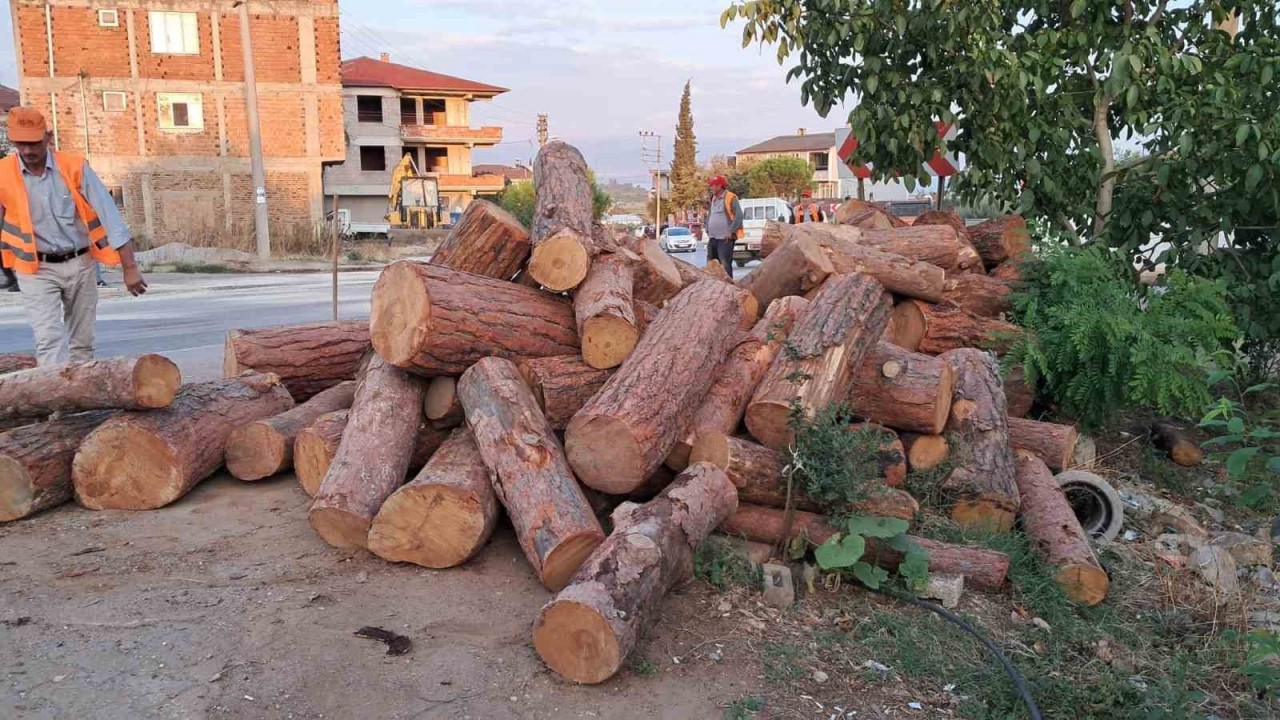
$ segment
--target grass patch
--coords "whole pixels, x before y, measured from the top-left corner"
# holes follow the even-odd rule
[[[765,673],[766,680],[771,684],[788,685],[797,681],[806,676],[807,672],[804,664],[808,661],[808,655],[802,648],[784,643],[770,642],[763,645],[761,654],[761,658]]]
[[[736,587],[760,588],[762,580],[762,573],[759,567],[753,565],[745,558],[732,540],[723,536],[713,535],[703,542],[695,551],[695,575],[721,591]]]
[[[745,696],[732,703],[727,709],[723,716],[724,720],[748,720],[764,709],[765,703],[762,698],[754,696]]]
[[[630,669],[636,674],[642,677],[653,677],[658,674],[658,670],[657,666],[646,658],[640,657],[633,657],[629,662]]]
[[[173,273],[200,274],[224,274],[236,272],[235,270],[227,265],[216,263],[186,262],[182,262],[174,265],[172,269]]]

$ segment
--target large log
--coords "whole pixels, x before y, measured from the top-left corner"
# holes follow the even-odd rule
[[[639,338],[632,297],[633,277],[632,267],[624,256],[617,254],[605,254],[596,258],[585,279],[575,291],[573,304],[584,361],[592,367],[603,369],[617,367],[630,355]]]
[[[511,280],[524,266],[530,254],[531,246],[529,235],[517,218],[499,206],[483,199],[474,199],[468,206],[445,240],[431,258],[430,263],[461,271],[502,280]]]
[[[954,376],[950,365],[930,356],[912,352],[884,341],[879,341],[869,350],[865,359],[856,371],[848,400],[854,413],[873,421],[897,429],[929,434],[940,434],[945,427],[951,406]]]
[[[566,430],[566,448],[571,466],[585,485],[612,494],[624,494],[636,488],[658,468],[684,431],[714,379],[715,371],[732,347],[741,318],[740,291],[725,282],[703,281],[690,286],[673,299],[649,328],[625,364],[606,382],[603,388],[573,417]]]
[[[227,471],[240,480],[253,481],[268,477],[293,467],[293,449],[298,433],[324,414],[349,408],[353,401],[356,389],[356,381],[347,381],[314,396],[309,400],[281,414],[242,425],[233,430],[226,443],[225,460]]]
[[[71,412],[99,409],[124,409],[139,410],[165,407],[173,400],[181,384],[181,372],[172,361],[159,355],[150,355],[94,360],[82,363],[46,366],[0,375],[0,419],[47,416],[55,412]]]
[[[997,317],[1011,309],[1012,288],[1007,282],[990,276],[968,273],[947,275],[939,302],[960,308],[980,317]]]
[[[405,482],[422,419],[424,382],[376,357],[370,364],[356,391],[341,442],[309,510],[309,522],[325,542],[338,548],[366,548],[370,524],[385,500]]]
[[[304,402],[319,392],[347,380],[354,380],[370,348],[369,322],[365,321],[340,321],[333,322],[229,331],[225,340],[223,372],[225,378],[235,377],[248,370],[276,374],[297,402]]]
[[[371,552],[390,562],[408,562],[431,568],[447,568],[462,564],[473,557],[484,547],[495,527],[499,512],[499,504],[486,467],[469,429],[459,428],[443,443],[414,479],[394,492],[383,504],[373,521],[368,534],[368,547]]]
[[[852,383],[852,374],[882,333],[889,317],[889,303],[882,287],[874,279],[856,274],[831,276],[793,329],[784,352],[780,353],[758,386],[746,410],[745,422],[752,435],[769,448],[783,449],[793,440],[792,405],[798,404],[804,416],[811,417],[830,404],[844,400]]]
[[[719,531],[727,535],[777,545],[802,537],[816,547],[842,531],[829,524],[824,516],[801,511],[794,512],[789,521],[784,510],[742,504],[732,516],[720,525]],[[982,591],[999,591],[1004,584],[1009,566],[1009,557],[997,551],[951,544],[916,536],[908,536],[929,555],[929,573],[964,575],[966,584]],[[904,554],[892,548],[887,541],[875,538],[866,538],[866,549],[863,560],[888,570],[895,570],[904,558]]]
[[[688,265],[672,258],[660,248],[656,240],[648,238],[639,238],[629,246],[632,256],[634,278],[633,287],[633,296],[635,300],[645,302],[659,307],[680,292],[685,283],[683,265]]]
[[[450,428],[458,426],[465,421],[464,413],[456,391],[456,378],[449,376],[441,376],[430,379],[424,396],[423,414],[426,420],[431,422],[433,426],[441,428]]]
[[[0,522],[6,522],[26,517],[69,500],[73,497],[72,464],[75,454],[85,437],[115,413],[107,409],[64,416],[59,419],[22,427],[0,434]]]
[[[963,526],[1005,532],[1011,529],[1019,507],[1019,496],[1015,476],[1014,458],[1010,447],[1006,403],[996,361],[992,355],[975,349],[958,349],[943,354],[940,359],[952,366],[955,378],[952,409],[947,430],[960,436],[967,447],[965,461],[956,466],[943,486],[955,499],[950,516]]]
[[[877,204],[857,199],[850,199],[838,207],[834,213],[836,224],[853,226],[866,229],[883,229],[907,227],[909,223],[889,212]]]
[[[593,214],[593,195],[587,165],[580,152],[572,146],[560,141],[552,141],[541,148],[534,162],[533,173],[536,201],[530,236],[533,247],[528,266],[528,273],[543,286],[556,293],[575,288],[585,279],[593,258],[598,251],[594,241]]]
[[[35,357],[32,355],[20,353],[0,353],[0,375],[28,369],[36,367],[37,363]]]
[[[563,448],[514,364],[501,358],[486,358],[477,363],[459,379],[459,392],[472,432],[499,499],[506,509],[523,550],[540,581],[551,591],[561,590],[595,548],[604,540],[604,534],[590,505],[570,469]]]
[[[900,437],[906,451],[907,463],[910,471],[925,472],[935,469],[948,460],[950,453],[949,443],[945,436],[940,434],[917,434],[903,432]]]
[[[1037,421],[1023,418],[1009,417],[1008,422],[1009,441],[1012,449],[1029,451],[1053,470],[1059,472],[1072,467],[1078,436],[1075,427],[1068,425]]]
[[[821,285],[833,271],[832,264],[820,245],[807,238],[801,237],[784,245],[764,260],[755,272],[739,280],[737,285],[751,293],[756,299],[759,307],[767,308],[776,298],[793,295],[800,295]]]
[[[666,458],[666,465],[676,471],[682,470],[689,465],[689,453],[698,435],[705,433],[719,433],[730,434],[739,426],[752,395],[777,356],[796,321],[807,309],[808,301],[793,295],[774,300],[750,332],[739,336],[738,341],[715,373],[715,378],[690,422],[686,431]]]
[[[599,369],[589,366],[579,355],[523,359],[516,365],[548,421],[557,430],[563,430],[572,418],[604,385],[615,371],[611,369]]]
[[[1012,285],[1022,281],[1023,264],[1023,260],[1014,258],[1004,262],[992,269],[988,276],[1004,281]]]
[[[965,222],[954,210],[946,211],[929,210],[916,217],[912,223],[913,227],[944,225],[952,228],[956,232],[957,238],[961,244],[955,269],[960,272],[980,275],[986,272],[980,255],[972,245],[970,235]]]
[[[514,284],[430,265],[402,261],[388,266],[381,274],[373,290],[371,317],[372,341],[376,352],[391,364],[414,373],[429,376],[460,374],[477,361],[488,356],[515,358],[573,354],[580,350],[572,306],[567,300]]]
[[[1035,389],[1027,380],[1022,366],[1016,365],[1006,369],[1004,374],[1003,385],[1005,391],[1009,417],[1024,417],[1030,412],[1035,400]]]
[[[804,234],[826,247],[834,247],[849,243],[902,256],[914,261],[928,263],[948,271],[960,269],[966,246],[950,226],[926,226],[886,229],[861,229],[842,225],[820,224],[806,224],[802,226],[791,226],[778,223],[766,223],[762,238],[762,255],[767,257],[796,236],[794,228],[805,227]]]
[[[624,503],[612,515],[614,530],[576,574],[571,583],[541,610],[533,628],[533,644],[540,657],[553,671],[574,682],[596,684],[614,675],[622,666],[641,633],[654,619],[666,591],[692,576],[694,550],[737,506],[736,492],[722,471],[707,464],[693,465],[655,499],[643,505]]]
[[[897,295],[936,302],[943,298],[946,272],[936,266],[872,247],[832,237],[831,226],[814,223],[806,223],[798,225],[779,225],[772,231],[784,239],[785,246],[804,239],[810,241],[822,248],[831,264],[833,273],[863,273],[876,279],[888,290]],[[760,267],[764,267],[776,256],[772,255]]]
[[[1089,539],[1057,481],[1046,465],[1032,453],[1020,450],[1016,453],[1017,483],[1022,500],[1020,515],[1022,526],[1045,563],[1056,570],[1054,579],[1070,599],[1088,606],[1096,605],[1104,599],[1109,587],[1109,578],[1090,546]]]
[[[968,228],[971,242],[988,267],[994,267],[1012,258],[1017,258],[1030,250],[1030,239],[1025,220],[1020,215],[1004,215]]]
[[[307,495],[313,497],[317,494],[336,455],[349,420],[349,410],[341,410],[320,416],[309,426],[300,431],[294,443],[294,469],[300,485]],[[424,422],[418,429],[413,444],[413,450],[409,465],[409,473],[415,472],[424,466],[450,434],[450,430],[441,428],[430,422]]]
[[[907,349],[929,354],[938,354],[959,348],[984,348],[1003,353],[1008,350],[1021,332],[1017,326],[994,318],[980,317],[957,307],[932,304],[910,299],[895,304],[893,311],[894,344]]]
[[[240,425],[278,414],[294,406],[293,400],[277,376],[246,372],[243,376],[184,386],[169,406],[155,410],[122,412],[103,423],[84,440],[74,458],[73,475],[77,499],[84,507],[95,510],[147,510],[162,507],[179,499],[223,465],[226,441],[233,430]]]

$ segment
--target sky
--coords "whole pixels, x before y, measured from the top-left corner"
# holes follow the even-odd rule
[[[472,126],[497,125],[504,127],[504,144],[474,152],[473,163],[529,161],[536,152],[536,114],[548,114],[550,134],[577,146],[600,177],[632,182],[647,182],[638,131],[645,130],[662,135],[664,164],[669,162],[683,83],[692,81],[692,102],[700,161],[805,127],[809,132],[828,132],[844,123],[844,111],[837,108],[826,120],[800,102],[799,80],[788,83],[770,48],[741,48],[741,24],[720,29],[719,16],[730,0],[649,0],[643,3],[596,0],[377,0],[340,2],[343,59],[390,52],[392,61],[509,88],[493,102],[479,101],[472,105]],[[11,86],[17,83],[9,12],[0,14],[0,82]]]

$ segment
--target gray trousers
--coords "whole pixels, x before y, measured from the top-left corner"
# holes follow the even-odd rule
[[[708,264],[712,260],[718,260],[723,268],[730,278],[733,278],[733,256],[735,240],[731,239],[710,239],[707,248],[707,260]]]
[[[87,254],[61,263],[41,263],[36,274],[17,274],[27,316],[34,333],[37,364],[43,366],[72,362],[85,362],[94,358],[96,310],[98,296],[93,259]]]

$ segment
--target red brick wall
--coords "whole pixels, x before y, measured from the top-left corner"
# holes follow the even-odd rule
[[[93,77],[130,77],[127,29],[123,11],[120,12],[119,27],[102,27],[98,25],[97,12],[94,8],[55,7],[52,12],[56,74],[60,77],[78,75],[83,69]],[[23,34],[25,54],[35,52],[44,54],[47,60],[47,43],[43,26],[43,13],[39,12],[41,24],[37,35]],[[47,74],[47,62],[43,66]]]
[[[343,108],[343,101],[340,93],[333,93],[319,96],[318,109],[320,136],[320,151],[323,156],[340,158],[344,157],[346,145]]]
[[[48,76],[49,71],[44,14],[41,6],[21,5],[17,9],[17,31],[22,40],[22,55],[20,59],[20,74],[24,76]]]
[[[134,19],[139,77],[157,79],[186,80],[215,80],[213,54],[212,27],[209,14],[204,12],[197,15],[197,32],[199,40],[199,55],[154,54],[151,50],[150,26],[147,12],[135,10]]]
[[[159,129],[159,119],[155,93],[146,93],[142,99],[142,107],[147,155],[158,156],[213,156],[219,154],[218,122],[215,95],[207,92],[202,94],[204,129],[199,131],[185,130],[177,131]]]
[[[340,59],[341,55],[339,22],[337,18],[326,18],[318,17],[314,19],[316,52],[317,56],[317,82],[322,84],[341,83],[340,70]]]
[[[264,157],[306,157],[305,115],[304,104],[301,96],[292,94],[259,94],[258,102]],[[249,155],[247,124],[243,97],[227,96],[226,103],[227,138],[230,155],[241,157]]]
[[[301,76],[298,23],[295,17],[276,17],[252,14],[250,28],[253,45],[257,82],[301,82]],[[220,42],[222,49],[223,79],[229,81],[243,81],[243,51],[238,13],[221,16]]]
[[[104,110],[101,91],[87,85],[87,102],[90,151],[94,154],[119,155],[138,155],[139,151],[135,109],[134,104],[140,100],[136,94],[126,92],[126,109],[121,112],[108,112]],[[61,149],[85,155],[85,144],[84,117],[86,104],[82,104],[81,96],[78,89],[58,93],[59,114],[59,136]]]

